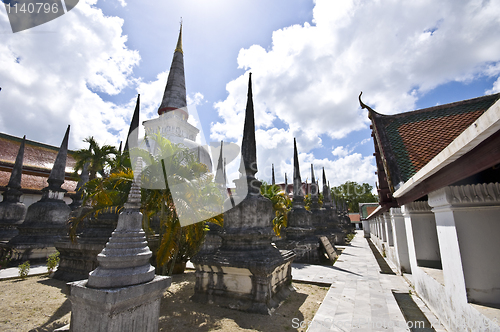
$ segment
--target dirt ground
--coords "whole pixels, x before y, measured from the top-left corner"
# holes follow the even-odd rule
[[[161,303],[159,327],[161,331],[267,331],[271,332],[296,330],[297,322],[311,320],[318,309],[329,288],[315,285],[297,283],[293,284],[295,290],[271,316],[252,314],[192,302],[188,299],[194,294],[194,271],[187,271],[181,275],[174,275],[171,287],[166,290]],[[49,278],[45,276],[34,276],[23,280],[17,279],[0,281],[0,331],[51,331],[69,323],[71,306],[70,302],[67,297],[68,289],[65,282]],[[299,327],[298,331],[306,330]]]

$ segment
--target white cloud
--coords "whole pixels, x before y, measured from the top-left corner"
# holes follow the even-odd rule
[[[239,51],[238,67],[252,73],[258,142],[259,164],[270,168],[270,160],[281,160],[280,168],[291,174],[292,137],[297,136],[307,161],[326,168],[334,174],[335,181],[353,180],[373,184],[375,180],[373,157],[352,153],[354,147],[367,143],[367,139],[352,147],[337,147],[331,153],[338,158],[334,161],[316,159],[309,151],[322,147],[322,134],[334,139],[343,138],[352,132],[367,128],[369,123],[366,113],[360,109],[357,98],[360,91],[364,91],[363,101],[385,115],[414,109],[417,98],[439,85],[454,80],[463,81],[472,80],[478,77],[499,75],[500,25],[500,3],[493,1],[433,1],[427,0],[415,2],[384,0],[373,2],[354,0],[337,1],[315,0],[313,26],[307,23],[292,26],[274,31],[270,50],[255,44]],[[245,74],[227,84],[228,97],[214,105],[223,121],[211,124],[212,139],[238,139],[242,132],[242,113],[245,108],[247,75]],[[285,129],[272,129],[275,118],[285,123]],[[491,91],[500,91],[499,79]],[[262,179],[271,177],[264,173]]]
[[[343,157],[347,156],[349,153],[349,151],[345,148],[342,146],[337,146],[332,152],[332,153],[334,156]]]
[[[70,148],[84,147],[83,138],[93,135],[101,144],[118,144],[118,136],[124,136],[134,107],[135,99],[125,105],[118,105],[103,100],[97,93],[115,95],[127,87],[138,83],[132,76],[132,69],[141,61],[137,51],[128,49],[126,45],[127,37],[122,34],[123,20],[117,17],[104,16],[101,10],[94,6],[96,1],[81,1],[74,9],[57,19],[37,27],[14,34],[3,34],[0,49],[0,76],[2,80],[2,90],[0,94],[0,131],[20,136],[26,134],[27,138],[56,145],[60,144],[67,124],[72,124]],[[2,26],[8,25],[6,15],[0,10],[0,22]]]

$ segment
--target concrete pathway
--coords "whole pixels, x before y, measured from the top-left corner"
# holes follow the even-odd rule
[[[15,278],[19,277],[19,271],[18,267],[10,267],[12,268],[1,269],[0,272],[0,280],[3,279],[8,279]],[[30,269],[28,274],[29,276],[47,274],[47,266],[44,264],[40,264],[38,265],[34,265],[30,266]],[[55,268],[54,271],[56,270]]]
[[[361,230],[345,249],[333,267],[327,267],[307,265],[301,267],[295,264],[292,273],[294,280],[301,279],[305,276],[310,276],[309,281],[316,282],[320,280],[332,283],[328,292],[313,320],[309,322],[296,322],[295,326],[301,323],[303,327],[309,325],[309,332],[324,331],[410,331],[407,323],[394,297],[393,292],[404,293],[408,294],[411,289],[402,276],[380,273],[380,268]],[[436,331],[445,331],[436,318],[417,296],[413,295],[412,298],[425,315]]]

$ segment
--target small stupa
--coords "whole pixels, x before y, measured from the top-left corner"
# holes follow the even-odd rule
[[[22,166],[23,162],[25,142],[25,136],[24,136],[20,145],[7,187],[8,189],[3,194],[3,200],[0,204],[0,241],[8,241],[18,234],[17,226],[23,222],[26,216],[27,208],[24,203],[19,202],[22,194],[21,189]]]
[[[101,331],[111,332],[132,331],[157,332],[158,328],[160,303],[163,292],[171,285],[171,277],[161,276],[155,276],[155,268],[149,263],[152,253],[147,244],[145,233],[142,228],[141,197],[141,178],[142,160],[139,156],[136,164],[133,184],[123,210],[119,216],[117,227],[102,252],[98,255],[99,267],[90,273],[88,279],[70,283],[71,289],[70,298],[72,305],[70,330],[74,332]]]
[[[13,260],[32,260],[43,259],[56,252],[54,243],[67,234],[67,222],[71,209],[63,200],[66,190],[60,187],[64,184],[70,126],[68,125],[65,135],[48,179],[48,186],[42,189],[42,198],[38,201],[28,207],[24,222],[18,226],[19,234],[10,240],[7,245],[15,250],[16,256]]]

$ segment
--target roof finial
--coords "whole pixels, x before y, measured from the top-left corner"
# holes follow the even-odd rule
[[[179,52],[183,53],[182,46],[182,18],[181,16],[180,25],[180,30],[177,44],[176,48],[174,52],[180,51]]]
[[[375,111],[369,106],[365,104],[361,101],[362,91],[361,91],[358,97],[359,102],[362,109],[363,109],[367,108],[370,113],[374,113],[379,114]]]

